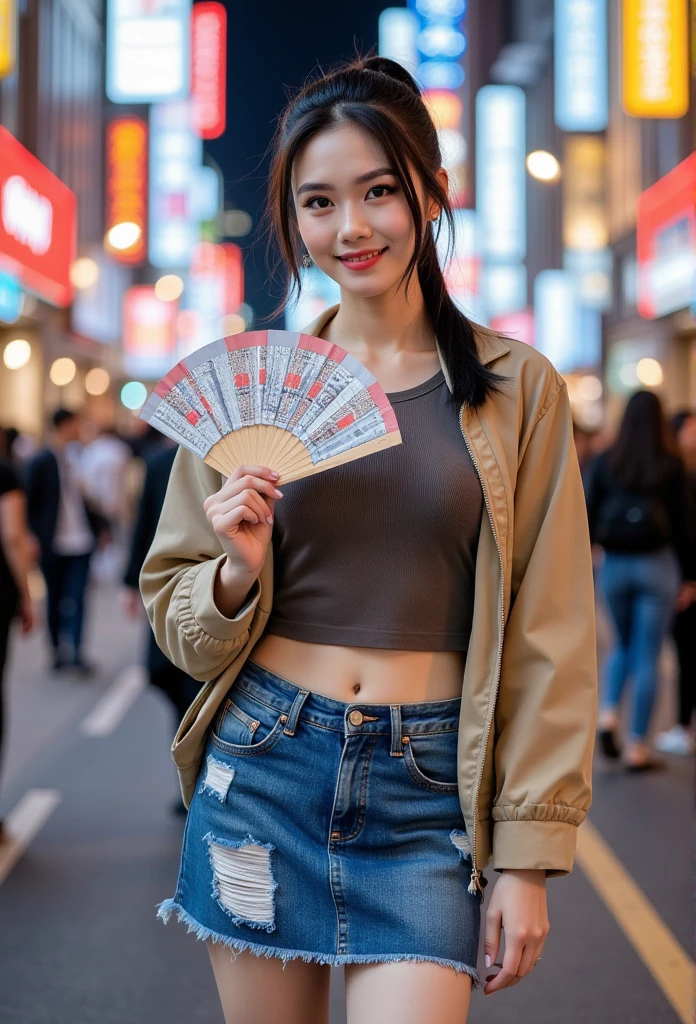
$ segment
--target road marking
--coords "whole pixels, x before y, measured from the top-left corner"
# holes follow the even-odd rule
[[[7,876],[61,801],[61,795],[57,790],[45,789],[32,789],[26,792],[15,808],[4,818],[4,829],[8,838],[0,846],[0,885],[4,882]]]
[[[683,1024],[692,1024],[693,1018],[694,966],[686,952],[639,887],[595,828],[586,820],[578,829],[577,859],[580,866],[653,976]]]
[[[141,666],[135,665],[122,671],[108,690],[96,704],[82,723],[81,730],[85,735],[92,737],[102,737],[113,732],[144,689],[147,681],[145,669]]]

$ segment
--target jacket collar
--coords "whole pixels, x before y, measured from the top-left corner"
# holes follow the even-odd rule
[[[509,347],[497,333],[477,324],[473,324],[479,358],[483,364],[487,365],[497,358],[509,352]],[[341,303],[337,303],[324,310],[312,321],[303,328],[301,333],[307,334],[316,337],[336,314]],[[440,363],[448,388],[452,391],[451,381],[444,360],[440,346],[436,341],[437,349]]]

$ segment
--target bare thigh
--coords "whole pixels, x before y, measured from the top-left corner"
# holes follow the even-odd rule
[[[330,967],[322,964],[306,963],[299,959],[287,962],[284,969],[281,958],[257,956],[247,951],[236,953],[222,944],[208,941],[207,945],[220,998],[226,1024],[296,1024],[328,1024]]]
[[[466,1024],[473,981],[469,975],[435,963],[399,961],[387,963],[345,965],[347,1024],[424,1024]]]

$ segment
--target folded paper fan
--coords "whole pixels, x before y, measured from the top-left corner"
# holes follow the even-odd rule
[[[402,442],[395,413],[380,384],[360,361],[339,346],[306,334],[277,330],[243,332],[204,346],[180,362],[155,386],[139,417],[194,453],[228,478],[240,464],[266,465],[280,474],[278,485],[300,479]]]

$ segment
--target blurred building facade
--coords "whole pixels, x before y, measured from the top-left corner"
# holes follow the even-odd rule
[[[690,49],[686,0],[680,18],[670,26],[658,24],[660,10],[667,16],[680,6],[594,0],[502,0],[489,0],[483,20],[481,5],[471,5],[480,19],[473,45],[482,44],[478,63],[479,87],[489,82],[522,87],[526,97],[527,154],[541,150],[557,157],[559,177],[544,181],[527,174],[527,251],[528,307],[539,318],[537,280],[549,270],[571,272],[583,303],[595,312],[585,322],[571,358],[555,360],[567,379],[578,418],[594,425],[606,414],[612,422],[629,392],[644,385],[658,389],[670,409],[696,404],[696,260],[694,256],[693,198],[696,176],[692,154],[694,146],[693,100],[676,115],[676,105],[662,116],[649,116],[649,103],[628,113],[626,66],[642,35],[652,44],[643,57],[647,62],[644,74],[660,81],[660,60],[681,64],[680,82],[665,89],[685,90]],[[653,251],[651,265],[641,266],[638,249],[641,211],[650,203],[650,189],[658,205],[665,200],[664,235]],[[658,210],[653,224],[641,225],[648,247],[650,230],[660,236],[662,224]],[[661,52],[671,35],[672,52]],[[675,203],[676,190],[682,189],[682,204]],[[583,82],[583,74],[593,76],[591,84]],[[576,91],[563,98],[561,89]]]
[[[45,413],[59,406],[80,407],[89,402],[92,416],[105,422],[114,416],[109,392],[90,396],[85,391],[85,376],[94,366],[118,372],[117,333],[107,343],[73,328],[70,309],[74,296],[74,261],[101,247],[103,232],[104,163],[102,142],[105,122],[104,75],[105,28],[103,0],[27,0],[9,4],[16,40],[14,67],[0,80],[0,123],[18,144],[0,154],[0,170],[4,172],[4,208],[13,208],[11,229],[0,234],[0,269],[7,288],[20,286],[20,305],[0,313],[0,349],[15,341],[0,367],[0,404],[3,422],[39,437],[45,431]],[[49,237],[39,243],[26,236],[43,209]],[[64,209],[69,198],[59,182],[73,194],[71,210]],[[8,180],[24,182],[18,192],[7,185]],[[62,283],[60,296],[51,288],[55,280]],[[17,346],[18,339],[29,346]]]
[[[670,409],[696,404],[696,239],[693,75],[689,78],[689,56],[693,52],[687,0],[662,4],[639,0],[488,0],[484,3],[452,2],[445,5],[468,42],[460,60],[467,79],[465,123],[469,194],[455,199],[473,221],[472,291],[461,305],[466,313],[542,349],[566,378],[576,418],[590,428],[614,421],[628,394],[639,386],[655,387]],[[429,93],[422,69],[452,50],[447,33],[439,35],[440,55],[419,53],[423,28],[414,22],[411,51],[405,27],[380,42],[381,51],[402,61]],[[424,0],[413,6],[436,15],[443,4]]]

